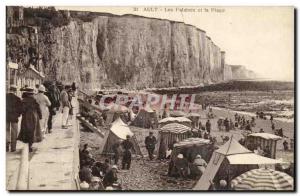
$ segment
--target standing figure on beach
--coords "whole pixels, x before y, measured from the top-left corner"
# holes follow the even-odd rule
[[[114,153],[114,161],[115,165],[118,165],[119,159],[121,155],[122,151],[121,147],[121,143],[122,141],[120,140],[116,142],[112,147],[112,149]]]
[[[149,133],[149,137],[148,135],[145,139],[145,145],[149,155],[149,159],[152,160],[153,160],[153,155],[155,148],[155,144],[156,146],[157,141],[151,130]]]
[[[271,127],[272,131],[275,131],[275,125],[272,121],[271,123]]]
[[[132,156],[131,151],[133,147],[133,145],[131,141],[130,142],[130,137],[131,136],[127,135],[125,140],[122,142],[122,146],[124,150],[122,160],[122,169],[125,169],[129,170],[131,165],[131,158]]]
[[[43,136],[43,138],[45,134],[47,129],[48,125],[47,126],[49,115],[49,111],[48,107],[52,106],[51,105],[51,103],[47,96],[44,94],[46,91],[45,87],[42,85],[40,85],[38,89],[38,94],[35,96],[36,100],[40,107],[42,115],[42,119],[40,119],[40,125]]]
[[[289,150],[288,143],[285,139],[283,143],[284,151],[288,151]]]
[[[16,95],[17,89],[17,87],[12,85],[11,87],[10,85],[10,92],[6,94],[6,152],[8,152],[10,147],[11,152],[13,152],[16,150],[16,146],[18,130],[18,118],[20,117],[22,110],[21,103],[21,99]]]
[[[211,124],[209,118],[206,123],[206,130],[209,134],[211,130]]]
[[[229,121],[227,117],[224,121],[224,124],[226,132],[229,132],[230,130],[229,125]]]
[[[274,115],[270,114],[270,121],[273,122],[273,116]]]
[[[22,103],[22,115],[21,128],[20,132],[18,136],[18,140],[29,144],[29,151],[32,152],[32,147],[33,143],[42,141],[42,134],[39,120],[42,119],[42,114],[39,105],[34,97],[34,89],[32,88],[27,88],[25,92],[26,94],[25,98],[23,98]]]

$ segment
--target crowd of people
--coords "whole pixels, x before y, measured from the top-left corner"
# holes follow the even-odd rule
[[[81,183],[81,188],[84,190],[118,190],[122,189],[121,184],[118,180],[117,172],[118,172],[120,157],[121,159],[121,170],[129,170],[131,166],[132,154],[134,150],[134,146],[129,135],[127,135],[125,140],[121,140],[117,141],[112,145],[113,157],[113,166],[110,159],[105,159],[103,163],[101,160],[95,160],[93,157],[87,144],[84,145],[82,151],[81,149],[79,153],[80,157],[80,168],[79,176]],[[98,182],[93,184],[93,180]]]
[[[10,85],[9,91],[6,95],[6,152],[12,152],[16,151],[17,139],[29,145],[29,152],[33,151],[32,147],[33,143],[41,142],[46,136],[46,134],[52,134],[53,117],[57,114],[58,111],[62,111],[62,129],[67,129],[70,124],[68,124],[68,119],[71,119],[73,114],[72,98],[76,89],[76,84],[68,85],[64,85],[59,82],[51,82],[47,81],[42,84],[31,87],[27,85],[19,89],[15,85]],[[20,130],[18,130],[19,125],[18,125],[20,116],[21,118],[21,123]],[[18,89],[22,92],[21,98],[18,95]]]

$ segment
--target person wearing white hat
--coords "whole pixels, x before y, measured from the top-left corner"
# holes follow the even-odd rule
[[[85,181],[84,181],[80,183],[80,190],[88,190],[89,188],[89,184]]]
[[[115,189],[111,186],[107,186],[105,190],[113,190]]]
[[[49,111],[48,107],[51,106],[51,103],[47,96],[44,94],[46,91],[46,87],[45,89],[44,85],[39,85],[38,92],[38,93],[35,97],[40,107],[42,114],[42,119],[40,119],[40,124],[41,130],[44,136],[46,132],[46,130],[48,126]]]
[[[117,165],[113,165],[110,171],[104,176],[103,183],[104,187],[111,186],[118,181],[117,173],[118,169]]]
[[[18,118],[20,117],[22,110],[21,104],[21,100],[16,94],[17,90],[17,86],[13,85],[11,85],[9,91],[6,95],[6,151],[8,152],[10,147],[11,152],[14,152],[16,149],[17,138],[18,130]]]
[[[184,154],[178,154],[175,160],[174,159],[174,163],[175,175],[178,175],[178,173],[180,177],[185,178],[187,177],[188,173],[188,163],[187,159],[182,155]]]
[[[91,178],[91,182],[90,185],[89,190],[103,190],[104,188],[99,177],[92,176],[94,177]]]
[[[227,188],[227,181],[223,179],[219,181],[219,190],[227,190],[228,186]]]
[[[198,170],[202,172],[200,173],[203,174],[207,166],[207,162],[203,159],[202,159],[201,155],[198,154],[195,159],[193,163],[196,167],[197,165]]]

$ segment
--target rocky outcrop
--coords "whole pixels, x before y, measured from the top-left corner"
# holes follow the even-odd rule
[[[76,82],[83,88],[92,89],[106,87],[125,87],[129,89],[138,89],[156,87],[166,87],[189,86],[204,85],[221,82],[231,79],[230,69],[225,63],[225,53],[222,53],[219,47],[207,36],[205,31],[199,29],[193,26],[179,22],[129,15],[120,16],[108,15],[98,15],[90,20],[85,22],[77,18],[68,18],[70,21],[68,25],[50,28],[45,32],[40,31],[38,49],[40,57],[39,64],[47,79],[54,80],[59,80],[65,83]]]

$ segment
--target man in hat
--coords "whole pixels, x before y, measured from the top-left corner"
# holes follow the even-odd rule
[[[206,123],[206,129],[209,134],[211,130],[211,124],[209,118]]]
[[[69,100],[68,89],[69,91],[70,86],[65,86],[65,87],[61,92],[60,96],[61,104],[63,109],[62,126],[63,129],[67,129],[68,127],[68,123],[67,125],[69,115],[69,111],[71,107],[71,104]]]
[[[81,181],[87,181],[85,182],[90,183],[93,176],[92,173],[92,171],[89,165],[88,164],[84,164],[86,165],[83,165],[79,172],[79,177]]]
[[[46,132],[48,125],[49,110],[48,107],[50,107],[51,103],[47,96],[44,94],[46,91],[46,87],[45,89],[44,85],[40,85],[38,88],[38,94],[35,96],[36,100],[40,107],[42,114],[42,119],[40,119],[40,124],[41,130],[43,134],[43,137]]]
[[[18,130],[18,118],[20,117],[22,110],[21,103],[21,99],[16,95],[17,89],[17,87],[13,85],[12,84],[9,90],[9,91],[6,95],[6,151],[9,152],[9,146],[12,153],[16,150],[16,145]]]
[[[121,146],[122,140],[117,141],[114,145],[113,143],[112,149],[114,153],[114,161],[116,165],[118,165],[119,159],[121,155],[122,151]]]
[[[151,130],[149,133],[149,137],[148,135],[145,139],[146,150],[147,149],[149,155],[149,159],[152,160],[153,160],[153,155],[155,148],[155,144],[156,146],[157,141]]]
[[[174,161],[174,165],[175,169],[181,178],[186,178],[188,174],[188,164],[189,164],[187,159],[185,158],[184,158],[183,154],[178,154],[175,160]]]
[[[131,159],[132,155],[131,154],[131,150],[133,149],[133,145],[131,141],[130,142],[130,137],[131,136],[127,135],[125,140],[122,142],[122,146],[124,150],[122,160],[122,169],[126,169],[129,170],[130,168],[131,163]]]
[[[60,104],[60,97],[58,91],[59,90],[55,91],[56,87],[54,82],[51,82],[47,87],[47,92],[46,90],[45,94],[48,98],[51,103],[52,104],[48,107],[49,113],[49,117],[47,123],[48,132],[51,133],[52,127],[52,122],[53,116],[57,115],[56,114],[56,110],[59,110]]]
[[[29,151],[32,152],[32,144],[36,142],[41,142],[43,138],[42,139],[42,134],[40,126],[40,119],[42,119],[42,115],[39,104],[37,102],[34,96],[34,89],[29,87],[25,90],[26,94],[27,95],[23,98],[22,103],[22,115],[21,128],[20,132],[18,136],[18,140],[29,144]]]
[[[104,176],[103,183],[104,187],[113,186],[113,184],[115,184],[118,180],[117,173],[118,167],[115,165],[113,165],[110,171]]]

